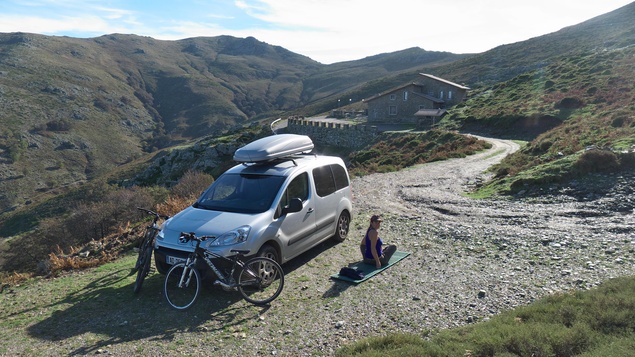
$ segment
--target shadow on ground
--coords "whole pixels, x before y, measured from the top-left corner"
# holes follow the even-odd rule
[[[267,310],[269,306],[256,306],[243,301],[238,292],[226,292],[206,281],[195,305],[186,311],[178,311],[170,308],[162,295],[164,276],[155,272],[147,277],[140,294],[133,294],[134,277],[127,268],[114,271],[94,272],[96,278],[82,286],[77,286],[83,280],[78,279],[70,293],[62,292],[59,299],[53,297],[48,305],[36,307],[40,310],[51,311],[49,316],[27,328],[28,334],[34,338],[54,342],[80,336],[87,341],[72,351],[68,351],[68,355],[83,355],[97,353],[108,346],[139,340],[173,342],[176,334],[186,332],[238,331],[246,322],[256,320]],[[330,254],[332,249],[337,246],[337,242],[327,241],[283,265],[284,270],[287,275],[323,254]],[[350,286],[346,283],[334,281],[332,286],[322,297],[332,297],[338,295]],[[32,309],[26,308],[16,314],[27,313]],[[324,279],[329,279],[331,272],[325,271]]]
[[[119,270],[100,277],[73,293],[45,307],[53,311],[49,317],[29,327],[28,332],[31,336],[42,340],[59,341],[88,333],[97,334],[99,342],[70,351],[69,355],[82,355],[94,353],[105,346],[142,339],[173,341],[175,333],[180,332],[221,330],[242,324],[246,320],[256,319],[268,307],[259,307],[243,302],[241,296],[236,292],[226,292],[219,288],[206,284],[193,307],[185,311],[178,311],[169,307],[162,294],[163,275],[155,273],[147,277],[142,291],[137,295],[133,293],[132,284],[122,285],[122,280],[128,279],[132,282],[134,278],[129,278],[129,270]]]

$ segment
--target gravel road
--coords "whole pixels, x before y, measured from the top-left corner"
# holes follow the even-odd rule
[[[509,200],[474,200],[463,196],[474,184],[487,179],[486,169],[517,149],[518,145],[511,141],[488,139],[494,145],[490,150],[465,158],[427,164],[395,173],[375,174],[352,180],[356,213],[355,225],[347,242],[333,247],[290,273],[316,277],[316,272],[303,273],[326,256],[334,256],[332,270],[356,260],[356,246],[363,235],[371,213],[381,213],[386,218],[379,233],[385,241],[397,244],[400,250],[409,251],[412,255],[379,275],[357,286],[319,280],[306,282],[298,293],[310,295],[313,290],[320,292],[314,298],[322,298],[324,310],[318,312],[310,308],[305,310],[310,318],[303,321],[304,339],[315,342],[298,343],[291,351],[280,349],[291,354],[309,355],[317,349],[329,356],[339,345],[364,336],[382,335],[388,332],[406,332],[419,333],[458,326],[485,320],[498,313],[533,301],[549,294],[577,289],[589,289],[610,278],[634,274],[635,246],[635,217],[633,210],[617,212],[611,210],[617,201],[624,200],[623,189],[632,194],[632,177],[612,177],[617,183],[612,191],[595,199],[580,200],[560,192],[576,191],[568,187],[559,187],[550,196]],[[299,333],[291,329],[286,332],[292,336]]]

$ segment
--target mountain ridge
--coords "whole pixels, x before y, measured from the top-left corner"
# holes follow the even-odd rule
[[[0,34],[0,107],[2,111],[0,141],[0,210],[5,213],[32,203],[36,195],[55,194],[64,187],[94,179],[116,167],[143,157],[157,150],[207,135],[217,135],[253,122],[289,114],[310,115],[336,108],[338,98],[349,98],[355,102],[392,87],[411,81],[421,72],[427,72],[476,89],[509,80],[523,73],[542,68],[564,56],[574,56],[579,53],[635,45],[635,2],[622,8],[556,32],[518,43],[500,46],[480,54],[455,54],[414,48],[371,56],[359,60],[323,65],[305,56],[260,41],[252,37],[236,38],[229,36],[201,37],[172,41],[164,41],[135,35],[113,34],[87,39],[20,33]]]
[[[364,70],[348,71],[337,66],[331,68],[278,46],[271,46],[252,37],[241,39],[229,36],[163,41],[133,35],[113,34],[90,39],[45,36],[35,34],[13,33],[0,35],[0,104],[4,126],[0,135],[0,211],[11,210],[30,201],[35,192],[47,192],[72,183],[93,179],[117,166],[133,160],[155,150],[206,135],[218,135],[231,128],[299,107],[310,101],[340,92],[356,77],[358,81],[390,73],[385,64],[389,59],[373,58],[377,70],[364,66]],[[341,77],[339,82],[331,79]]]

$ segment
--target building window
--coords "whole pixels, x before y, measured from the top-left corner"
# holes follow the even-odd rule
[[[394,100],[392,101],[396,100],[396,94],[390,94],[390,100]]]
[[[444,99],[444,93],[445,92],[441,91],[440,92],[439,98],[442,100]]]
[[[392,105],[390,106],[389,107],[389,115],[397,115],[397,106]]]
[[[448,92],[448,100],[451,100],[452,98],[452,92],[450,89]]]
[[[425,109],[425,105],[419,105],[419,110]]]
[[[403,94],[403,100],[406,101],[408,100],[408,91],[404,91]]]

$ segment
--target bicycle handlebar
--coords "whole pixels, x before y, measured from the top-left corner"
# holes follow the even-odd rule
[[[212,236],[198,236],[193,232],[181,232],[179,238],[181,240],[184,242],[189,242],[187,241],[193,240],[198,242],[202,242],[206,240],[212,238],[216,238]]]
[[[151,210],[139,207],[137,207],[137,209],[143,211],[148,214],[151,215],[155,216],[156,219],[161,218],[166,220],[170,218],[170,216],[160,214]]]

